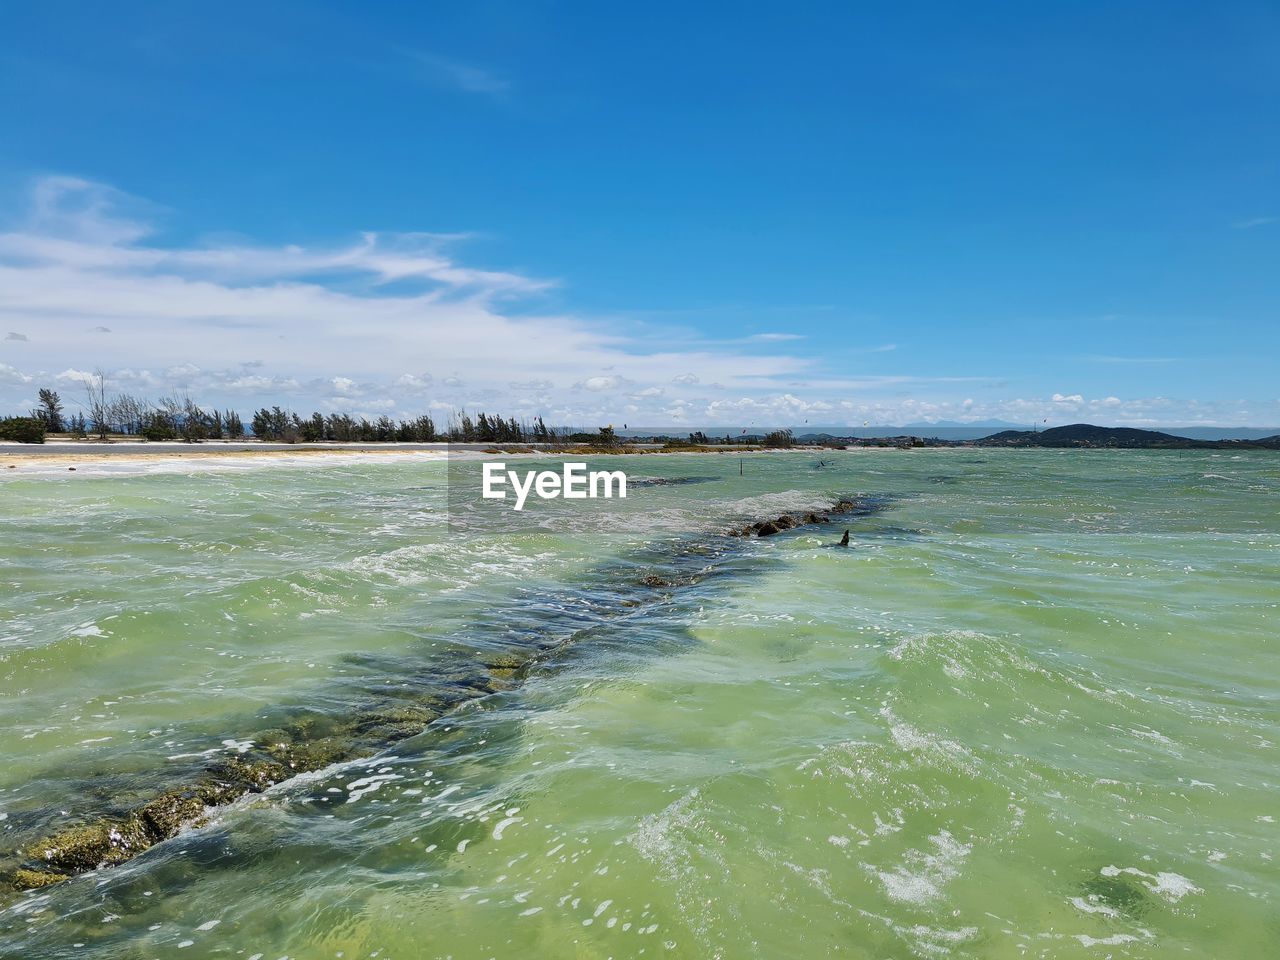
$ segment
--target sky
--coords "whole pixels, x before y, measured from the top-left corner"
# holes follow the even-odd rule
[[[154,398],[181,391],[207,406],[402,415],[483,409],[570,426],[783,426],[979,421],[1280,427],[1280,7],[1271,2],[889,3],[574,3],[74,2],[13,0],[0,6],[0,412],[25,412],[41,385],[59,390],[73,410],[87,373],[104,370],[112,389]]]

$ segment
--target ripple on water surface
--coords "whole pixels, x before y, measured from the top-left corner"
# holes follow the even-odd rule
[[[727,458],[645,458],[641,473],[717,480],[642,486],[618,513],[566,523],[449,531],[429,464],[110,479],[0,489],[8,557],[0,661],[6,769],[0,781],[0,835],[59,795],[56,784],[135,764],[139,772],[249,748],[241,724],[262,710],[333,702],[441,654],[475,654],[624,594],[611,581],[664,583],[637,609],[583,631],[518,685],[475,703],[386,752],[321,769],[219,810],[212,820],[122,866],[10,899],[0,914],[0,953],[48,957],[255,956],[639,956],[1064,957],[1265,956],[1276,938],[1275,661],[1269,655],[1275,624],[1280,476],[1270,459],[1043,452],[829,454],[818,471],[802,456]],[[810,508],[830,490],[894,492],[888,512],[853,520],[851,549],[834,549],[831,529],[799,530],[668,569],[662,551],[751,517]]]

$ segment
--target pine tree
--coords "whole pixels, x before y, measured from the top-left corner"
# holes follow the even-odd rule
[[[59,395],[53,390],[46,388],[40,388],[38,392],[39,408],[32,411],[32,417],[43,421],[46,432],[55,433],[63,432],[65,428],[62,413],[63,406]]]

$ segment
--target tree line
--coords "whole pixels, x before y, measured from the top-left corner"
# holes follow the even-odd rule
[[[439,441],[509,443],[534,442],[554,442],[564,434],[547,427],[540,416],[529,423],[482,412],[473,417],[464,411],[441,429],[429,415],[421,415],[415,418],[396,420],[384,415],[372,421],[343,414],[323,414],[317,411],[305,418],[278,406],[256,410],[251,419],[252,434],[262,439],[283,442],[434,442]]]
[[[0,418],[0,438],[42,443],[46,434],[68,434],[79,439],[94,436],[104,440],[113,434],[155,441],[239,440],[248,437],[277,442],[485,442],[489,443],[560,442],[569,439],[568,430],[548,428],[540,415],[529,422],[482,412],[472,415],[463,410],[440,426],[429,415],[397,420],[385,415],[372,420],[343,413],[301,415],[276,405],[255,410],[246,425],[236,410],[205,409],[184,393],[175,393],[155,401],[124,392],[109,393],[103,375],[97,373],[85,381],[83,411],[67,416],[61,396],[49,387],[38,390],[39,405],[26,417]],[[612,428],[603,428],[601,436],[613,437]]]
[[[64,433],[79,438],[95,435],[102,439],[114,434],[153,440],[170,440],[239,439],[245,436],[243,422],[235,411],[204,410],[187,395],[175,393],[155,401],[125,393],[108,394],[102,377],[95,377],[85,382],[84,411],[66,416],[62,399],[53,389],[41,388],[38,392],[39,405],[25,418],[36,422],[45,433]]]

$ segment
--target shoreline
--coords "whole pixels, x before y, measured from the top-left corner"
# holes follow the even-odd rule
[[[725,447],[685,450],[665,450],[659,445],[633,445],[627,450],[588,450],[581,447],[540,447],[530,444],[470,443],[339,444],[311,445],[240,442],[208,442],[199,444],[123,441],[114,443],[84,442],[55,442],[42,445],[0,442],[0,477],[78,471],[83,468],[110,474],[138,473],[137,468],[201,469],[299,464],[310,461],[389,461],[471,459],[498,457],[653,455],[657,454],[742,455],[764,452],[783,453],[832,453],[831,448],[803,447],[763,450]]]
[[[635,445],[623,450],[552,447],[540,448],[527,444],[441,443],[299,445],[224,441],[195,444],[162,442],[146,443],[123,441],[116,443],[53,443],[42,445],[0,442],[0,478],[63,475],[80,471],[92,476],[116,476],[305,465],[309,463],[357,463],[466,460],[495,458],[653,456],[745,456],[766,453],[823,455],[918,454],[925,451],[990,455],[996,452],[1027,450],[1064,453],[1133,452],[1130,448],[1055,448],[940,446],[909,448],[862,446],[841,448],[798,446],[787,448],[742,448],[709,446],[699,449],[665,449],[658,445]],[[1221,454],[1233,452],[1226,450],[1194,451]]]
[[[125,450],[89,449],[81,451],[16,449],[26,446],[0,447],[0,477],[26,476],[85,471],[98,476],[180,471],[186,469],[248,468],[281,465],[299,465],[314,461],[336,461],[365,462],[389,459],[443,461],[450,457],[446,451],[365,448],[317,449],[199,449]]]

